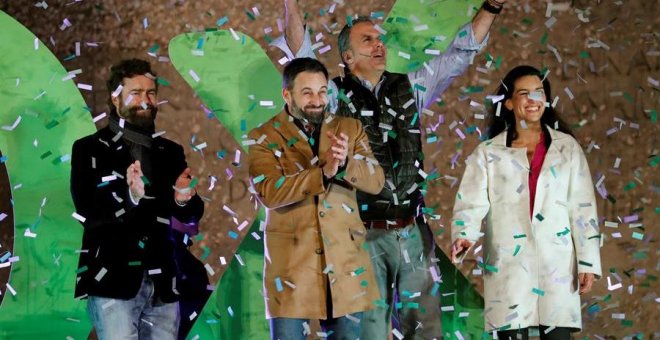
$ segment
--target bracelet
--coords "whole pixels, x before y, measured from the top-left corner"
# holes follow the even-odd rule
[[[490,3],[490,1],[484,1],[481,8],[488,12],[496,15],[501,13],[503,7],[502,6],[498,7],[495,6]]]

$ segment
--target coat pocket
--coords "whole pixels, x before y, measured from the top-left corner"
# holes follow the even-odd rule
[[[292,257],[295,253],[298,241],[295,233],[291,232],[271,231],[266,230],[264,234],[264,251],[267,270],[267,275],[273,275],[277,276],[282,275],[288,275],[289,270],[291,267]]]

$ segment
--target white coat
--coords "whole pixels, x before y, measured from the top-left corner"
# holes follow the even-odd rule
[[[581,318],[578,273],[594,273],[598,279],[601,274],[599,247],[600,239],[594,189],[587,161],[578,142],[571,136],[548,127],[552,141],[545,157],[539,177],[532,220],[529,213],[529,165],[525,148],[506,147],[506,131],[490,140],[481,143],[466,161],[466,168],[456,198],[452,221],[452,241],[461,238],[475,242],[484,235],[484,251],[481,265],[484,274],[485,304],[485,330],[532,327],[540,325],[581,329]],[[485,231],[481,232],[482,221],[486,217]]]

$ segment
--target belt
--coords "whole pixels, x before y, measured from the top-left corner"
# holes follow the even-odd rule
[[[398,229],[403,228],[408,225],[413,224],[415,220],[414,216],[406,218],[399,218],[391,220],[371,220],[363,222],[367,229]]]

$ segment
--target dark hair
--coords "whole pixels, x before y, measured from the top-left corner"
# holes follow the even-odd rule
[[[537,76],[542,82],[545,95],[547,100],[552,100],[551,89],[550,83],[545,74],[532,66],[522,65],[511,69],[502,80],[496,94],[498,96],[505,95],[501,101],[500,116],[496,116],[497,103],[491,107],[491,117],[489,125],[488,134],[489,138],[493,138],[502,132],[507,130],[509,134],[507,140],[511,141],[517,139],[517,128],[516,119],[513,111],[507,109],[504,104],[505,101],[512,98],[515,82],[519,79],[525,76]],[[573,136],[568,126],[558,115],[552,106],[545,108],[544,112],[541,118],[541,123],[543,131],[545,132],[545,124],[557,130]],[[546,143],[551,142],[546,139]]]
[[[368,23],[375,24],[369,17],[365,16],[358,16],[357,18],[352,20],[352,21],[347,23],[342,29],[338,37],[338,46],[341,60],[344,65],[346,65],[346,61],[344,60],[343,53],[348,50],[351,46],[350,45],[350,34],[353,26],[360,23]]]
[[[119,85],[123,83],[124,78],[131,78],[140,75],[149,75],[154,77],[156,89],[158,91],[158,83],[156,80],[156,75],[152,70],[149,62],[141,59],[125,59],[116,64],[111,67],[109,78],[106,83],[109,92],[108,97],[108,103],[110,112],[110,116],[116,116],[118,115],[115,107],[112,101],[112,93],[116,90]]]
[[[295,58],[285,66],[283,72],[283,80],[282,87],[290,90],[294,87],[294,83],[295,79],[299,73],[303,72],[322,73],[328,81],[328,72],[325,66],[319,61],[315,59],[311,58]]]

